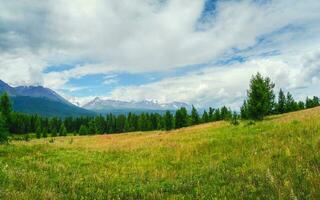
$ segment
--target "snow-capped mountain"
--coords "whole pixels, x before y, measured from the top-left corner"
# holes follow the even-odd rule
[[[37,114],[45,116],[57,116],[61,117],[70,116],[95,115],[95,113],[76,106],[72,104],[51,89],[40,86],[25,86],[13,87],[4,82],[0,80],[0,94],[7,92],[11,98],[13,105],[13,109],[18,112],[34,114]]]
[[[1,80],[0,81],[0,93],[4,92],[4,91],[8,93],[11,96],[24,96],[40,98],[45,98],[52,101],[55,101],[68,104],[72,104],[52,90],[51,89],[40,86],[23,86],[13,87],[9,85]]]
[[[181,102],[161,103],[156,102],[158,101],[151,101],[147,100],[141,101],[129,101],[109,100],[105,100],[98,97],[96,97],[96,98],[84,105],[83,108],[90,110],[100,111],[115,110],[176,110],[182,107],[187,107],[185,108],[190,109],[191,107],[189,104]]]
[[[26,96],[37,97],[46,98],[50,100],[68,104],[72,104],[69,102],[54,91],[48,88],[47,88],[40,86],[18,86],[20,87],[15,87],[16,92],[20,95],[18,96]]]

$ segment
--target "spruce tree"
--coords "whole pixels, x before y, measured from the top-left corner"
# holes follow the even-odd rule
[[[320,104],[319,97],[315,96],[314,96],[312,100],[313,102],[313,107],[319,106]]]
[[[283,89],[280,89],[278,97],[277,111],[281,114],[286,112],[286,97],[283,91],[281,90]]]
[[[247,104],[248,102],[249,117],[252,119],[258,120],[262,120],[266,115],[271,114],[274,106],[274,96],[273,89],[275,85],[271,81],[268,77],[263,79],[262,74],[258,73],[250,79],[250,87],[248,91],[248,99]]]
[[[241,119],[248,119],[249,118],[249,114],[248,107],[246,99],[240,109],[240,113]]]
[[[305,103],[303,101],[299,101],[298,104],[298,109],[301,110],[305,109]]]
[[[55,127],[51,129],[51,137],[57,137],[57,131]]]
[[[221,120],[221,118],[220,109],[218,108],[216,109],[215,110],[213,116],[213,121],[217,121]]]
[[[87,135],[88,134],[88,130],[86,126],[85,125],[81,125],[79,131],[79,135]]]
[[[211,107],[209,107],[209,112],[208,116],[209,114],[208,118],[209,116],[209,121],[213,121],[213,117],[215,109]]]
[[[181,108],[176,111],[175,118],[175,128],[179,128],[186,127],[188,124],[188,116],[187,111],[185,107],[183,107]]]
[[[230,109],[229,109],[225,106],[224,105],[221,109],[221,119],[225,120],[229,120],[232,116],[232,113]]]
[[[2,115],[1,114],[0,112],[0,144],[7,143],[8,141],[8,135],[9,133],[4,119]]]
[[[170,111],[166,111],[165,115],[164,116],[164,126],[165,130],[169,130],[173,129],[173,116]]]
[[[193,106],[192,105],[191,118],[191,125],[195,125],[199,124],[200,120],[199,119],[199,115],[195,107]]]
[[[294,101],[293,97],[290,92],[288,92],[286,98],[286,112],[291,112],[297,110],[296,106],[296,102]]]
[[[305,107],[308,108],[312,108],[313,106],[313,100],[308,97],[306,99]]]
[[[10,98],[7,92],[4,92],[0,98],[0,112],[2,113],[3,119],[5,123],[5,125],[8,129],[10,126],[11,118],[12,106]]]
[[[209,122],[210,120],[209,121],[209,116],[206,110],[204,110],[202,117],[202,122],[205,123]]]
[[[67,136],[67,131],[65,125],[62,123],[59,130],[59,136]]]
[[[48,136],[47,132],[47,128],[45,126],[42,131],[42,136],[43,138],[47,138]]]
[[[95,122],[93,119],[89,121],[88,127],[88,131],[90,135],[92,135],[96,134],[96,127]]]
[[[41,125],[41,119],[38,117],[35,124],[36,134],[36,136],[38,139],[41,138],[41,130],[42,132]]]
[[[238,121],[239,117],[238,114],[235,112],[233,112],[231,119],[231,124],[234,125],[239,125],[239,119]]]

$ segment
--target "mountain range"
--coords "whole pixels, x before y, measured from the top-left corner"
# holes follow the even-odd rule
[[[56,116],[61,117],[72,116],[95,115],[96,113],[74,105],[69,102],[51,89],[40,86],[26,86],[12,87],[6,83],[0,80],[0,93],[7,92],[11,98],[13,105],[13,109],[17,112],[32,114],[38,114],[44,116]]]
[[[105,113],[122,114],[130,112],[138,113],[145,112],[152,112],[163,113],[167,110],[173,111],[185,106],[188,110],[192,109],[190,105],[182,102],[162,103],[155,101],[150,101],[146,100],[142,101],[130,101],[108,100],[102,99],[98,97],[95,98],[91,101],[80,107],[71,103],[67,100],[51,89],[40,86],[23,86],[13,87],[6,83],[0,80],[0,93],[7,92],[11,98],[13,103],[13,109],[18,112],[33,114],[38,114],[44,116],[56,116],[61,117],[72,116],[93,115]]]
[[[182,107],[186,107],[188,110],[192,109],[190,105],[183,102],[182,102],[160,103],[156,101],[142,100],[144,101],[122,101],[116,100],[102,99],[98,97],[96,97],[91,101],[82,106],[83,108],[94,111],[100,113],[106,113],[110,112],[115,113],[124,113],[128,111],[135,112],[135,113],[146,112],[155,112],[162,113],[166,111],[167,110],[173,111],[178,109]]]

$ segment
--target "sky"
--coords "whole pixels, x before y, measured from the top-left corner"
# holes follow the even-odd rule
[[[51,88],[72,102],[83,104],[97,96],[106,99],[131,101],[152,100],[163,102],[181,101],[200,107],[227,105],[232,108],[239,107],[244,100],[251,76],[257,72],[270,77],[276,85],[276,91],[281,88],[294,94],[296,99],[303,99],[307,96],[320,95],[320,0],[157,0],[71,0],[11,0],[0,0],[0,79],[14,86],[23,85],[40,85]]]

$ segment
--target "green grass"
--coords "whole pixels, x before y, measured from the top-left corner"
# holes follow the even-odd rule
[[[57,138],[49,143],[50,138],[30,141],[15,141],[8,145],[0,146],[0,199],[320,199],[320,108],[313,109],[279,116],[272,116],[264,121],[249,125],[245,120],[238,126],[233,126],[225,122],[211,123],[169,132],[152,132],[79,137],[73,136]]]

